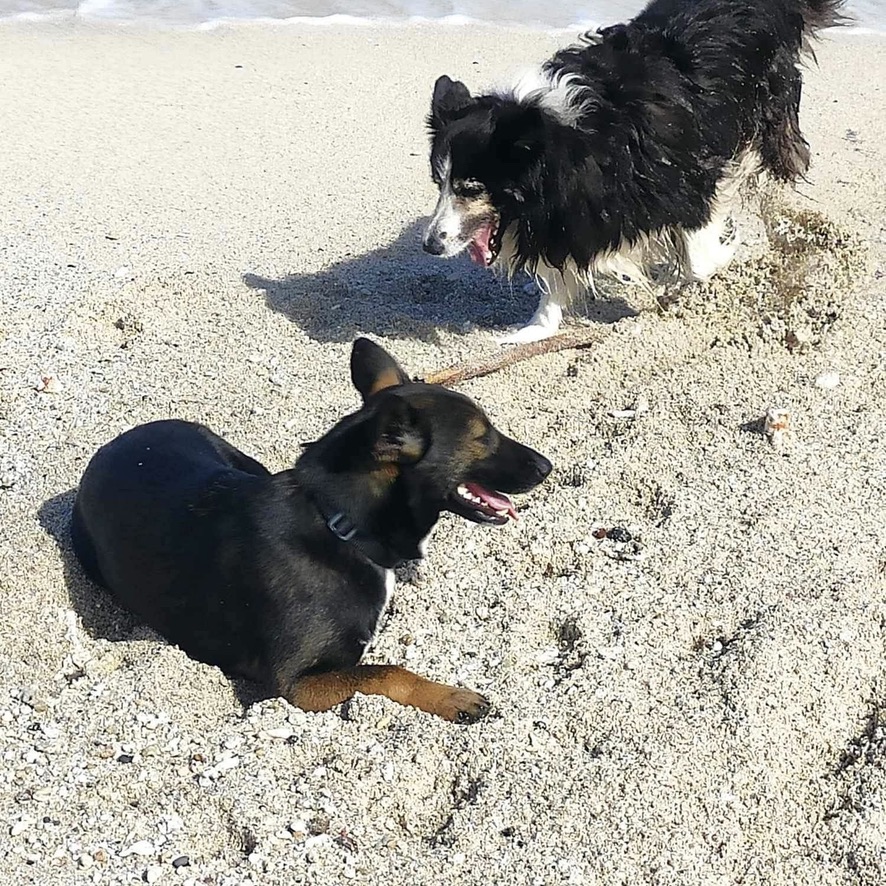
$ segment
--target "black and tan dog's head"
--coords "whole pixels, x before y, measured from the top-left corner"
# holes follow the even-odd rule
[[[351,358],[352,381],[364,400],[363,408],[342,420],[330,433],[310,449],[322,448],[323,463],[332,475],[362,476],[361,494],[371,497],[385,513],[385,519],[416,526],[422,534],[436,521],[441,511],[448,510],[476,523],[504,524],[517,513],[507,493],[527,492],[542,482],[551,470],[551,463],[540,454],[500,433],[479,406],[466,396],[439,386],[412,382],[397,362],[381,347],[362,337],[354,343]]]

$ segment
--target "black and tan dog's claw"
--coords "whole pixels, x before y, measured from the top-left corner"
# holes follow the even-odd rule
[[[358,664],[373,638],[393,585],[393,566],[422,555],[423,541],[445,509],[475,522],[501,524],[517,514],[506,493],[525,492],[539,484],[552,469],[548,459],[498,432],[480,408],[467,397],[437,386],[411,382],[390,354],[367,339],[356,340],[351,357],[351,376],[364,405],[307,448],[292,469],[274,474],[201,425],[178,420],[160,421],[136,427],[99,449],[86,469],[74,505],[72,534],[75,550],[87,573],[148,624],[197,659],[265,683],[303,710],[324,711],[360,692],[381,695],[459,723],[474,722],[489,713],[489,701],[475,692],[430,681],[397,666]]]

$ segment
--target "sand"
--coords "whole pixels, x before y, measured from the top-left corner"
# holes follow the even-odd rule
[[[520,499],[521,521],[498,532],[444,517],[425,561],[402,571],[392,611],[369,657],[488,692],[497,712],[483,723],[463,729],[380,699],[359,698],[342,710],[310,716],[190,660],[116,608],[78,572],[65,535],[72,492],[92,451],[131,424],[170,415],[203,421],[275,470],[359,401],[346,372],[350,341],[359,333],[376,337],[416,374],[495,352],[495,333],[530,316],[534,296],[461,262],[423,256],[416,233],[433,204],[423,120],[434,77],[446,71],[477,87],[500,81],[568,36],[477,27],[245,27],[186,33],[65,26],[2,26],[0,243],[4,262],[0,336],[0,884],[378,884],[880,884],[886,874],[886,723],[881,725],[886,652],[886,165],[884,99],[886,40],[847,35],[823,43],[807,79],[802,120],[814,154],[809,179],[778,213],[779,249],[768,253],[764,227],[748,216],[748,243],[730,274],[662,309],[632,289],[578,308],[576,322],[606,323],[606,337],[590,350],[540,357],[464,385],[502,428],[549,455],[557,467],[546,486]],[[789,410],[790,438],[775,446],[763,432],[763,416],[773,406]],[[594,538],[597,527],[625,529],[624,542]]]

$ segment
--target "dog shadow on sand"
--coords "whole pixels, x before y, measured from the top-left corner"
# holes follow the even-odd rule
[[[91,638],[119,642],[127,642],[148,637],[152,642],[165,643],[164,638],[152,631],[127,610],[119,606],[105,589],[91,581],[83,571],[74,553],[70,536],[70,520],[77,489],[72,489],[45,501],[38,511],[38,522],[57,545],[63,566],[65,583],[72,607],[79,615],[84,628]],[[274,694],[267,688],[244,679],[228,677],[238,700],[245,708]]]
[[[320,271],[272,279],[253,274],[243,275],[246,286],[263,292],[269,308],[288,317],[312,339],[325,342],[348,342],[365,333],[385,338],[410,338],[434,343],[440,329],[464,335],[477,327],[501,334],[509,328],[527,323],[535,309],[539,295],[529,277],[521,273],[510,282],[485,269],[474,267],[465,256],[449,260],[431,257],[422,252],[421,239],[427,220],[419,218],[404,228],[393,242],[365,254],[348,257]],[[576,306],[576,313],[592,321],[609,324],[637,312],[619,297],[596,300],[589,297],[586,304]]]

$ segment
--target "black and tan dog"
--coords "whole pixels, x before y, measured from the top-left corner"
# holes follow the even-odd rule
[[[432,385],[411,382],[391,356],[367,339],[356,340],[351,357],[351,376],[365,404],[308,447],[292,469],[274,474],[201,425],[175,420],[154,422],[131,429],[99,450],[86,469],[75,502],[72,530],[75,551],[89,576],[110,590],[119,601],[192,657],[262,682],[303,710],[324,711],[360,692],[381,695],[456,722],[472,722],[488,712],[488,701],[475,692],[430,681],[397,666],[358,664],[373,639],[393,584],[393,566],[422,555],[423,542],[444,509],[479,523],[503,524],[516,513],[505,493],[529,491],[546,477],[552,466],[543,456],[499,433],[476,404],[463,395]]]

